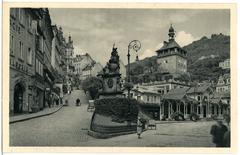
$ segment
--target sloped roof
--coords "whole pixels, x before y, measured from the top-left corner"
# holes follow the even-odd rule
[[[230,78],[230,75],[231,74],[227,73],[223,75],[224,80],[225,79]]]
[[[164,42],[164,44],[159,50],[159,51],[172,48],[177,47],[177,48],[181,48],[175,40],[172,40],[168,42]]]
[[[148,87],[144,86],[146,87],[142,86],[137,87],[139,88],[134,87],[136,88],[133,88],[133,91],[136,91],[141,93],[145,93],[152,94],[161,95],[157,90],[152,88],[153,87]]]
[[[92,66],[90,65],[88,65],[81,70],[84,71],[91,70]]]
[[[218,104],[221,100],[221,98],[211,98],[210,101],[211,103]]]
[[[179,100],[183,99],[186,94],[186,93],[189,88],[178,88],[170,90],[167,94],[163,95],[163,99],[168,99]]]
[[[201,93],[205,92],[209,87],[210,89],[210,85],[209,84],[205,84],[200,86],[195,87],[191,87],[187,92],[187,94],[196,93]]]
[[[230,92],[225,92],[223,93],[214,93],[213,97],[211,99],[210,97],[210,102],[213,103],[217,104],[221,102],[221,100],[226,98],[230,98]]]
[[[214,93],[212,98],[230,98],[231,94],[230,96],[230,92],[216,93],[218,92]]]

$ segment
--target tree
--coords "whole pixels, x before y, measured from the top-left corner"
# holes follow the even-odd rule
[[[98,95],[99,90],[102,89],[102,80],[100,78],[94,77],[90,77],[82,81],[82,87],[85,92],[87,92],[88,91],[92,99],[95,99]]]

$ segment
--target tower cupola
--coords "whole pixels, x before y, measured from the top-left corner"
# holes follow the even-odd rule
[[[169,41],[171,41],[175,39],[175,31],[173,27],[172,28],[172,23],[171,26],[170,26],[168,35],[169,37]]]

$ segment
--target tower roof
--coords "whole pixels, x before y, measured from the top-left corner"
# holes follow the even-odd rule
[[[178,43],[174,40],[169,42],[164,41],[164,45],[159,49],[159,51],[162,50],[173,48],[178,47],[176,48],[181,48]]]
[[[156,51],[158,55],[158,57],[163,57],[172,55],[176,55],[176,54],[183,57],[186,57],[187,52],[183,49],[181,47],[175,40],[175,31],[173,27],[172,28],[172,24],[169,29],[168,37],[169,35],[169,41],[165,41],[163,42],[163,46],[159,49]],[[174,49],[169,51],[168,50],[168,49]]]

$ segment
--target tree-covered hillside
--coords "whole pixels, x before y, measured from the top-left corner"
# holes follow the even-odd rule
[[[212,38],[202,37],[199,41],[195,41],[188,45],[183,47],[188,53],[187,55],[188,63],[188,72],[190,73],[191,79],[192,80],[197,80],[201,81],[206,80],[216,80],[219,76],[220,75],[227,71],[225,71],[220,68],[219,67],[219,62],[223,61],[228,58],[230,58],[230,37],[222,34],[214,34],[210,37]],[[158,67],[156,60],[157,60],[157,56],[153,56],[153,57],[146,58],[137,62],[131,64],[131,74],[133,78],[133,81],[137,82],[142,81],[150,80],[154,80],[154,75],[157,71]]]

